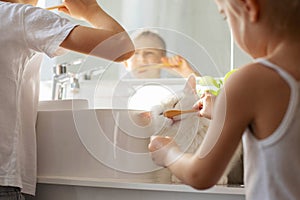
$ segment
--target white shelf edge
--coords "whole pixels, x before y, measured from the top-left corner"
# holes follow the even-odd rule
[[[197,190],[187,185],[179,184],[172,184],[152,183],[148,183],[134,182],[134,180],[130,180],[102,179],[96,179],[77,177],[70,177],[42,176],[38,176],[38,183],[45,184],[69,185],[76,186],[92,187],[111,188],[141,190],[163,191],[182,192],[197,193],[220,194],[241,195],[245,194],[244,188],[240,187],[236,187],[226,186],[217,185],[209,189],[205,190]]]

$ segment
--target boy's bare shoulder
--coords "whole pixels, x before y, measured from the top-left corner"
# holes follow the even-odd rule
[[[274,86],[281,85],[285,85],[284,81],[276,71],[259,63],[252,63],[242,67],[230,76],[225,83],[225,87],[230,94],[231,95],[236,95],[243,94],[243,100],[247,99],[251,99],[255,96],[257,98],[263,96],[267,96],[264,94],[270,93],[274,90]]]
[[[238,70],[242,73],[241,74],[247,77],[248,76],[249,78],[253,78],[254,75],[257,78],[266,76],[271,72],[269,71],[274,71],[268,67],[267,67],[260,63],[250,63],[240,68],[242,69]]]
[[[254,86],[256,85],[260,87],[261,87],[262,83],[263,85],[267,84],[267,82],[271,83],[279,80],[280,78],[279,74],[274,70],[259,63],[250,63],[240,68],[237,72],[238,73],[234,73],[235,77],[234,78],[241,83],[243,83],[246,85],[250,85]]]
[[[236,84],[245,86],[249,84],[252,84],[252,82],[256,82],[257,83],[264,79],[265,74],[267,73],[268,69],[266,70],[261,64],[257,63],[252,63],[248,64],[239,68],[239,70],[238,70],[231,75],[226,82],[231,85],[233,84],[236,85]]]

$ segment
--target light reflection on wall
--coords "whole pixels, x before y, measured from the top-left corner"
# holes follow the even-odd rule
[[[128,108],[131,109],[145,110],[149,110],[155,105],[156,105],[160,104],[161,100],[172,94],[172,91],[165,87],[157,85],[147,85],[136,89],[136,91],[130,98],[128,102]]]

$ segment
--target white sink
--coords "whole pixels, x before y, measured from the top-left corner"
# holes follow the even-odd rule
[[[70,99],[66,100],[55,100],[43,101],[39,101],[38,110],[41,111],[60,110],[73,110],[88,109],[89,107],[88,100],[86,99]]]
[[[59,110],[56,106],[54,110],[46,109],[46,111],[41,109],[38,113],[37,128],[38,158],[38,177],[49,177],[64,178],[68,177],[82,179],[102,179],[114,181],[141,182],[170,183],[170,174],[166,169],[162,169],[156,166],[152,161],[149,155],[147,147],[149,142],[149,138],[153,132],[151,126],[139,123],[138,116],[142,111],[119,109],[67,109],[63,108]]]

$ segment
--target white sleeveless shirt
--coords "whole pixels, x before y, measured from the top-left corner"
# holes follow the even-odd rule
[[[267,67],[271,68],[278,72],[281,77],[287,82],[290,88],[291,92],[288,108],[281,123],[272,135],[265,139],[261,140],[256,139],[248,128],[243,136],[244,152],[245,181],[246,193],[246,198],[250,200],[293,200],[300,199],[300,126],[300,98],[299,94],[300,88],[300,83],[282,69],[267,60],[259,58],[255,61]],[[277,114],[275,110],[273,114]]]

